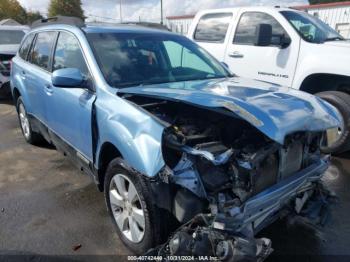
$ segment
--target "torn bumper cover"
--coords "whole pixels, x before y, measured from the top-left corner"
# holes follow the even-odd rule
[[[323,185],[320,179],[328,167],[328,157],[327,156],[303,170],[270,187],[249,199],[241,207],[231,207],[223,202],[225,212],[218,213],[215,209],[205,214],[203,213],[197,215],[178,229],[165,244],[149,251],[147,255],[157,255],[163,258],[171,256],[177,260],[176,257],[185,256],[193,256],[194,259],[205,256],[213,259],[227,261],[262,261],[270,255],[273,250],[272,245],[270,240],[266,238],[257,239],[254,237],[259,231],[279,218],[286,216],[295,217],[302,217],[309,222],[318,225],[323,225],[325,220],[328,216],[329,204],[334,197]]]

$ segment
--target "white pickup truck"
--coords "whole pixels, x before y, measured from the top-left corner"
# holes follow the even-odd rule
[[[220,61],[224,62],[236,75],[261,80],[288,87],[302,90],[319,96],[335,106],[343,116],[343,126],[338,129],[327,132],[324,150],[325,152],[340,153],[350,149],[350,42],[346,40],[334,30],[318,19],[303,12],[288,8],[274,7],[260,7],[245,7],[207,10],[197,13],[189,29],[188,37],[207,50]]]

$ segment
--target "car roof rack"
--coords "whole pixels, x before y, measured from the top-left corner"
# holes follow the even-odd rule
[[[32,23],[31,28],[34,28],[47,25],[54,24],[64,24],[76,26],[80,28],[85,26],[85,24],[83,20],[77,17],[63,16],[53,16],[55,17],[50,17],[37,20]]]
[[[120,24],[136,25],[146,27],[157,29],[169,31],[171,31],[168,27],[164,25],[159,23],[145,22],[124,22]]]

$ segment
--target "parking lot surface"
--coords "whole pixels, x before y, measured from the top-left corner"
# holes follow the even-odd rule
[[[36,261],[39,255],[56,260],[61,256],[65,256],[64,261],[90,260],[95,261],[113,261],[126,260],[125,255],[131,254],[123,245],[117,236],[106,210],[103,194],[99,192],[89,177],[79,172],[66,158],[49,146],[32,146],[25,143],[20,130],[14,106],[8,101],[0,101],[0,257],[5,254],[30,255],[31,261]],[[339,158],[333,158],[331,166],[325,175],[325,179],[330,188],[335,191],[339,198],[339,202],[333,209],[331,221],[325,229],[317,232],[302,226],[289,226],[283,221],[277,222],[261,232],[259,236],[271,238],[274,250],[273,255],[266,261],[282,261],[287,259],[291,261],[350,261],[350,244],[350,160],[348,154]]]

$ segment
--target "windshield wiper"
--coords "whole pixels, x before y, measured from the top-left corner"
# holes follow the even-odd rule
[[[325,39],[324,42],[329,41],[336,41],[334,40],[344,41],[345,39],[339,36],[335,37],[330,37]]]

